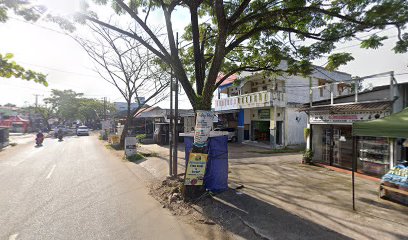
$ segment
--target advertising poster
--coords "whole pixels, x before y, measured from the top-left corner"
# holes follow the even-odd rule
[[[194,139],[194,143],[199,144],[204,144],[206,143],[211,130],[213,124],[214,114],[210,111],[203,111],[197,110],[197,117],[196,122]]]
[[[186,173],[185,180],[185,185],[203,185],[203,181],[205,173],[207,160],[208,158],[208,154],[196,153],[190,153],[190,155]]]

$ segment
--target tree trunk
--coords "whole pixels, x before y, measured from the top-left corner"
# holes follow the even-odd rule
[[[120,139],[120,146],[123,148],[125,148],[125,139],[128,135],[128,131],[130,124],[131,126],[132,116],[132,112],[130,108],[131,106],[130,100],[127,104],[128,106],[127,111],[127,115],[125,123]]]
[[[208,94],[203,97],[198,97],[196,102],[193,108],[195,112],[196,120],[193,148],[192,149],[192,153],[203,153],[208,154],[208,149],[207,144],[210,133],[209,131],[212,127],[212,117],[210,122],[207,123],[209,129],[206,130],[204,118],[199,116],[198,114],[204,115],[208,116],[213,114],[211,110],[212,94]],[[190,201],[198,198],[205,193],[205,187],[203,186],[188,185],[184,185],[183,193],[185,201]],[[206,134],[205,135],[201,135],[202,131]],[[185,175],[186,177],[187,171],[187,165]],[[202,137],[195,137],[200,136]]]

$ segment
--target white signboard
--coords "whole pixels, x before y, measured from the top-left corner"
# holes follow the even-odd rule
[[[134,137],[126,137],[125,140],[125,153],[128,157],[136,154],[137,152],[137,139]]]
[[[358,121],[379,119],[389,115],[389,113],[387,112],[371,112],[367,113],[359,112],[357,113],[349,113],[339,114],[317,113],[311,113],[310,116],[309,120],[310,124],[335,123],[352,123]]]
[[[212,111],[209,111],[197,110],[197,114],[195,131],[194,142],[195,143],[199,145],[204,145],[207,141],[209,135],[213,124],[214,115]]]

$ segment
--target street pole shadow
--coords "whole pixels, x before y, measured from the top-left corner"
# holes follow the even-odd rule
[[[325,227],[295,215],[285,210],[272,205],[241,192],[237,192],[232,189],[228,190],[215,196],[206,198],[196,203],[202,208],[203,213],[207,218],[233,233],[247,239],[338,239],[350,239],[350,238]]]

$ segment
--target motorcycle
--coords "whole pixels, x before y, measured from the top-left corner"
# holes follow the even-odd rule
[[[44,137],[36,137],[36,145],[37,147],[41,147],[44,139]]]

